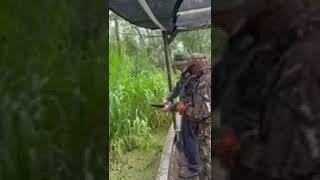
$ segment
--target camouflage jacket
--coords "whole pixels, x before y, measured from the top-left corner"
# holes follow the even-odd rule
[[[299,31],[302,35],[291,45],[290,49],[283,53],[278,64],[272,73],[274,76],[270,78],[267,85],[264,90],[265,98],[266,102],[262,112],[260,131],[263,142],[262,149],[265,149],[264,155],[261,159],[262,165],[268,169],[266,173],[270,173],[274,177],[302,176],[308,174],[320,174],[320,75],[320,63],[319,59],[320,55],[320,11],[311,15],[307,18],[303,20],[304,24]]]
[[[197,80],[196,76],[192,75],[192,74],[190,71],[190,66],[186,71],[182,73],[180,78],[176,85],[169,93],[166,98],[168,101],[172,101],[178,96],[180,97],[180,101],[182,101],[186,103],[190,103],[191,101],[193,91],[194,87],[197,82]]]
[[[320,54],[320,13],[305,18],[303,26],[296,31],[284,33],[274,37],[272,41],[268,42],[267,46],[261,47],[256,46],[246,51],[247,57],[252,58],[250,70],[242,76],[243,81],[237,79],[237,83],[243,82],[246,85],[238,87],[230,82],[229,87],[237,87],[237,91],[232,98],[233,102],[231,106],[224,106],[223,112],[228,112],[228,114],[222,114],[222,120],[229,120],[221,124],[227,126],[237,129],[243,137],[246,133],[253,129],[257,129],[257,134],[242,139],[239,155],[240,162],[247,167],[253,169],[273,178],[287,178],[306,175],[320,172],[320,82],[320,62],[318,58]],[[253,80],[256,75],[259,81]],[[266,74],[259,74],[260,70]]]
[[[203,73],[200,77],[199,80],[194,89],[193,95],[192,97],[191,108],[187,108],[186,113],[186,115],[190,116],[194,119],[195,124],[204,123],[210,126],[211,127],[210,123],[211,111],[211,66],[207,66],[207,67]]]

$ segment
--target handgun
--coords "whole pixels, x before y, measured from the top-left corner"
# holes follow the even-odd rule
[[[153,107],[160,108],[162,108],[166,105],[160,104],[149,104]]]

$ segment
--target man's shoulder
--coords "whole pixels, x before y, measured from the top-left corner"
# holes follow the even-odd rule
[[[199,78],[198,85],[198,89],[202,89],[211,88],[211,71],[207,71]]]
[[[205,71],[203,75],[202,75],[200,79],[202,79],[202,81],[210,81],[211,83],[211,65],[209,66],[207,66]]]

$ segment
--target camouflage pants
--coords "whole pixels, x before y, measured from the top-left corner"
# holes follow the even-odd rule
[[[200,123],[197,129],[197,134],[199,147],[200,165],[200,180],[211,180],[211,124],[209,123]]]

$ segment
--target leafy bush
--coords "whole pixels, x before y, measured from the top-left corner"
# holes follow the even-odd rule
[[[157,109],[150,107],[150,103],[160,103],[167,92],[166,75],[164,70],[155,68],[152,64],[148,64],[142,65],[142,61],[140,66],[135,66],[140,62],[134,61],[134,58],[129,58],[124,54],[118,56],[113,50],[109,50],[109,137],[112,157],[121,157],[122,152],[136,148],[147,148],[150,142],[150,131],[154,128],[169,124],[170,120],[166,114],[161,112]],[[139,57],[140,61],[147,59],[143,57]]]
[[[70,0],[72,1],[47,1],[35,0],[31,2],[10,0],[5,0],[0,7],[0,74],[0,172],[0,179],[21,180],[29,180],[45,179],[49,180],[92,179],[105,179],[105,168],[106,128],[105,118],[106,90],[105,84],[106,80],[106,66],[105,55],[101,52],[105,51],[105,35],[104,22],[100,21],[104,14],[101,4],[92,2]]]

